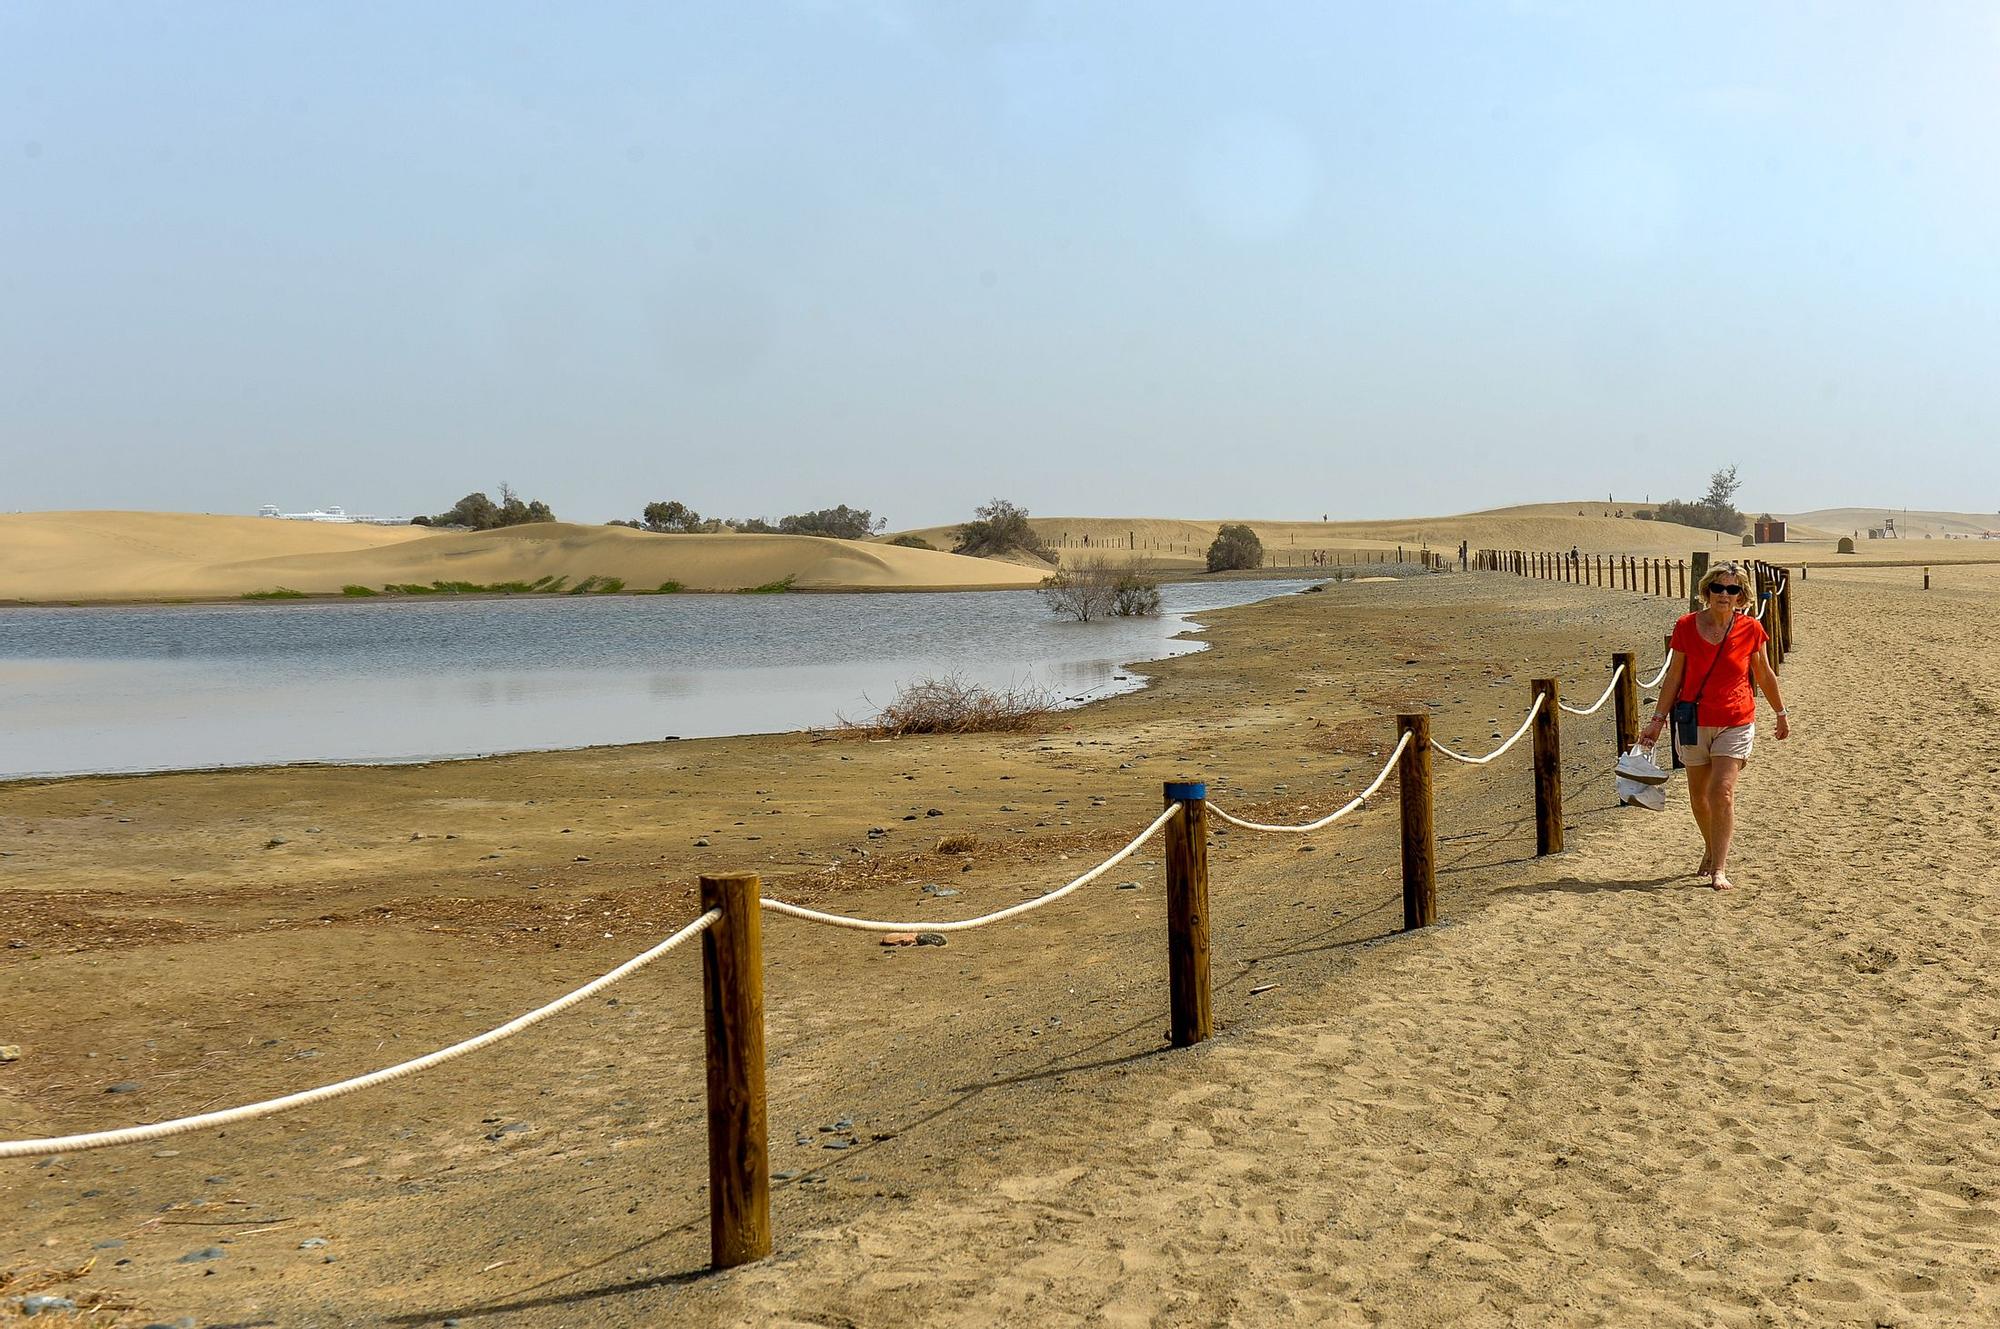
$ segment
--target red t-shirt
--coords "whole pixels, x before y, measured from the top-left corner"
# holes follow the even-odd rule
[[[1698,613],[1690,613],[1679,618],[1671,638],[1671,648],[1682,653],[1687,662],[1677,700],[1692,701],[1700,691],[1697,721],[1702,726],[1727,727],[1753,723],[1757,715],[1750,671],[1750,661],[1765,643],[1768,635],[1758,619],[1738,612],[1721,647],[1703,640],[1697,624]],[[1723,658],[1715,661],[1719,649]]]

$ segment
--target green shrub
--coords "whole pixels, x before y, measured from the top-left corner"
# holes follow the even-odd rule
[[[745,594],[777,594],[789,592],[794,588],[795,574],[787,576],[781,580],[754,587],[740,588],[738,593]]]
[[[269,600],[306,598],[306,593],[290,588],[278,587],[270,590],[247,592],[242,594],[242,598],[249,600]]]
[[[349,584],[342,587],[342,595],[352,597],[372,597],[377,596],[381,593],[365,585]]]
[[[936,547],[921,537],[913,534],[901,534],[885,542],[889,545],[899,547],[915,548],[935,551]]]
[[[1249,526],[1241,524],[1225,524],[1219,528],[1217,537],[1207,550],[1206,565],[1209,572],[1262,567],[1264,551],[1260,540]]]
[[[651,590],[641,589],[632,593],[642,595],[665,595],[681,593],[684,589],[683,584],[677,581],[670,580]]]

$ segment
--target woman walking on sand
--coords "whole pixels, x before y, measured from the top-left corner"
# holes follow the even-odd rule
[[[1765,654],[1766,631],[1754,615],[1740,611],[1746,603],[1744,568],[1726,561],[1708,570],[1696,590],[1706,609],[1680,617],[1673,632],[1669,665],[1662,683],[1658,708],[1641,732],[1641,745],[1650,751],[1671,717],[1675,701],[1695,704],[1697,730],[1692,742],[1675,733],[1674,747],[1688,774],[1691,806],[1706,847],[1699,871],[1717,891],[1731,888],[1726,868],[1734,830],[1734,798],[1738,779],[1752,752],[1757,707],[1752,682],[1774,706],[1775,738],[1785,740],[1790,730],[1776,675]]]

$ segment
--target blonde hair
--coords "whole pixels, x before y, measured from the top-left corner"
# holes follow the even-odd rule
[[[1747,600],[1752,594],[1752,589],[1748,581],[1747,569],[1735,561],[1725,561],[1714,565],[1704,574],[1697,586],[1697,594],[1705,599],[1710,596],[1712,584],[1726,576],[1734,578],[1737,583],[1744,586],[1743,597]]]

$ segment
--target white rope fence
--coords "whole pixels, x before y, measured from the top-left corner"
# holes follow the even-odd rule
[[[1383,786],[1410,741],[1411,735],[1405,731],[1400,737],[1384,766],[1373,782],[1358,795],[1333,813],[1314,821],[1298,825],[1269,824],[1259,823],[1234,816],[1206,799],[1207,807],[1226,823],[1245,829],[1264,832],[1307,833],[1329,826],[1359,808]]]
[[[1624,671],[1624,666],[1622,662],[1614,667],[1609,684],[1596,703],[1586,708],[1573,707],[1565,703],[1558,701],[1560,709],[1572,715],[1585,716],[1594,714],[1604,706],[1614,693],[1618,682]]]
[[[1515,733],[1493,751],[1482,757],[1475,757],[1460,753],[1433,739],[1430,744],[1436,751],[1449,758],[1469,765],[1483,765],[1488,764],[1507,752],[1527,734],[1546,700],[1547,693],[1538,693],[1525,719]]]
[[[504,1040],[583,1001],[674,950],[717,922],[722,912],[711,909],[657,945],[560,998],[489,1031],[424,1056],[363,1075],[283,1097],[154,1124],[66,1136],[0,1142],[0,1159],[76,1152],[155,1140],[265,1117],[337,1098],[437,1066]]]
[[[1671,664],[1671,652],[1653,678],[1640,683],[1641,689],[1649,689],[1659,686],[1663,681]]]
[[[773,899],[761,899],[760,904],[767,911],[827,926],[870,932],[944,932],[969,930],[1023,915],[1052,904],[1095,880],[1129,857],[1163,828],[1181,809],[1177,803],[1168,807],[1134,839],[1105,861],[1057,889],[1016,905],[974,918],[952,921],[883,921],[828,913]]]

